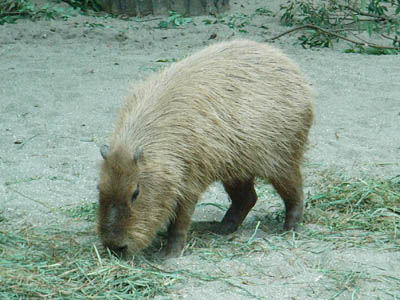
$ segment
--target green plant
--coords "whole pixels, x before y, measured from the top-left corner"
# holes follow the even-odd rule
[[[101,0],[61,0],[65,2],[66,2],[71,5],[71,6],[84,12],[86,12],[90,10],[93,10],[97,12],[102,10],[101,4]]]
[[[281,23],[287,26],[298,26],[271,39],[276,39],[288,33],[294,32],[298,30],[307,30],[299,38],[300,43],[304,48],[323,47],[332,47],[334,43],[340,40],[344,40],[352,44],[356,45],[358,50],[349,50],[345,52],[355,52],[371,54],[397,54],[400,50],[400,0],[338,0],[320,1],[316,2],[308,0],[289,0],[285,5],[281,5],[281,11],[283,11],[281,18]],[[360,33],[367,32],[369,37],[378,37],[387,43],[379,45],[365,39]],[[383,50],[371,51],[367,48],[385,49],[392,51],[381,51]]]
[[[5,23],[14,23],[18,18],[22,18],[30,16],[34,11],[34,6],[30,1],[26,0],[0,0],[0,25],[1,25]]]
[[[81,10],[87,12],[85,11],[92,10],[97,11],[101,11],[101,1],[99,0],[64,0],[62,1],[66,2],[75,8],[79,8]]]
[[[270,10],[264,7],[261,7],[256,9],[254,14],[252,16],[258,15],[269,16],[273,15],[273,12]]]
[[[86,13],[90,10],[99,11],[101,10],[100,0],[52,0],[55,3],[65,2],[72,6],[69,8],[61,7],[50,3],[50,1],[41,7],[39,7],[29,0],[0,0],[0,25],[7,23],[14,23],[20,19],[29,19],[33,21],[44,18],[46,19],[67,18],[74,14],[74,10],[76,12]]]
[[[169,11],[169,16],[166,21],[164,20],[159,22],[159,23],[158,27],[162,29],[166,29],[170,27],[178,27],[183,26],[192,22],[192,18],[190,17],[185,17],[182,15],[174,11]]]
[[[7,23],[14,23],[20,19],[30,19],[34,21],[41,18],[50,19],[54,19],[59,17],[63,18],[67,18],[72,15],[72,9],[67,9],[60,7],[55,6],[48,3],[43,6],[39,8],[35,5],[29,0],[0,0],[0,25]]]
[[[243,29],[248,25],[251,25],[251,20],[256,16],[269,16],[273,14],[271,11],[264,7],[260,7],[255,10],[255,12],[250,15],[248,15],[241,13],[235,13],[231,15],[215,15],[215,19],[206,19],[202,22],[207,25],[216,24],[223,24],[227,25],[230,29],[237,29],[241,32],[247,33],[247,29]]]
[[[228,16],[223,15],[219,15],[215,17],[215,20],[207,19],[203,20],[203,23],[207,25],[214,24],[224,24],[228,26],[229,28],[234,29],[239,29],[240,32],[246,32],[248,31],[243,28],[246,26],[250,24],[250,18],[248,15],[241,13],[235,13],[235,14]]]

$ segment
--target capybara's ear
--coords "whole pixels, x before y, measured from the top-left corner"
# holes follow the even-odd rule
[[[105,159],[106,159],[110,151],[110,147],[108,145],[104,144],[100,147],[100,152],[104,160]]]
[[[143,149],[139,147],[138,147],[135,152],[133,158],[135,164],[143,162],[144,158]]]

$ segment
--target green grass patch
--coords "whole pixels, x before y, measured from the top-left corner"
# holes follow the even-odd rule
[[[66,214],[70,216],[70,217],[82,219],[88,221],[94,222],[96,219],[96,213],[98,205],[98,203],[96,202],[92,202],[90,203],[86,203],[82,205],[77,206],[70,208],[65,209]]]

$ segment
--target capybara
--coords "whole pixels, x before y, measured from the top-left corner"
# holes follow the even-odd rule
[[[239,227],[257,200],[254,184],[255,177],[266,179],[270,182],[284,201],[286,212],[284,230],[295,229],[302,218],[303,208],[303,193],[300,167],[313,119],[312,92],[296,65],[277,49],[265,44],[247,40],[236,40],[212,45],[178,62],[138,83],[126,100],[122,108],[109,146],[101,146],[102,161],[99,185],[98,231],[103,244],[111,250],[124,256],[133,254],[147,246],[161,229],[168,225],[168,236],[165,251],[166,256],[179,256],[184,248],[192,213],[202,194],[211,183],[220,180],[231,200],[231,205],[220,224],[219,233],[231,233]]]

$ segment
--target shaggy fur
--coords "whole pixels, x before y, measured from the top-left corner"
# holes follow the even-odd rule
[[[286,210],[285,230],[293,229],[301,221],[303,208],[303,196],[300,166],[313,118],[312,93],[295,64],[278,50],[268,45],[245,40],[238,40],[215,44],[196,53],[139,83],[128,97],[122,109],[109,147],[102,150],[104,160],[101,167],[99,189],[98,231],[104,245],[118,252],[133,254],[148,245],[159,230],[169,223],[167,255],[179,255],[185,244],[186,234],[194,208],[201,195],[210,184],[219,179],[233,202],[221,224],[220,232],[226,233],[236,230],[256,201],[253,181],[256,176],[269,180],[285,202]],[[130,199],[138,187],[137,199]]]

